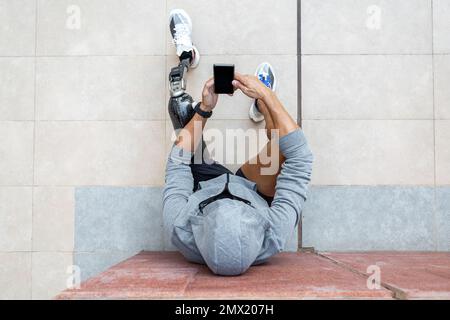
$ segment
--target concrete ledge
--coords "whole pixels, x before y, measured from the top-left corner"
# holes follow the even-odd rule
[[[84,282],[79,290],[68,290],[59,295],[56,299],[215,299],[280,299],[360,299],[364,298],[381,299],[392,299],[392,292],[382,287],[374,290],[368,289],[365,276],[350,271],[328,259],[312,253],[283,253],[276,256],[267,263],[263,265],[252,267],[244,275],[236,277],[223,277],[213,275],[206,266],[189,263],[177,252],[143,252]]]
[[[368,253],[324,253],[323,255],[334,261],[340,265],[368,276],[368,266],[378,266],[382,285],[394,292],[395,297],[401,299],[450,299],[450,253],[408,252],[372,252]]]

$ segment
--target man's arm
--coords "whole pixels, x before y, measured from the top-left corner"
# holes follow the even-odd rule
[[[195,114],[188,124],[179,132],[177,139],[171,151],[167,161],[165,181],[165,186],[163,192],[163,211],[165,230],[171,233],[173,224],[180,211],[183,209],[187,202],[189,197],[193,192],[193,178],[190,165],[193,154],[201,142],[203,128],[206,123],[206,119],[197,114]],[[205,85],[202,94],[202,102],[200,108],[204,111],[211,111],[215,106],[217,102],[217,96],[213,96],[213,87],[214,83],[211,78]]]
[[[278,249],[282,251],[288,238],[297,224],[299,219],[306,196],[307,187],[310,180],[312,168],[312,155],[302,131],[280,102],[274,92],[261,83],[257,77],[236,73],[235,76],[234,86],[240,89],[248,96],[257,99],[262,100],[266,106],[272,120],[275,130],[271,130],[279,135],[279,150],[285,159],[276,181],[274,200],[269,210],[269,215],[276,240]]]
[[[282,105],[273,91],[266,91],[262,98],[268,109],[273,121],[275,129],[278,129],[279,137],[279,150],[285,159],[276,182],[274,199],[269,210],[269,216],[279,248],[283,249],[294,228],[298,223],[306,196],[307,188],[311,178],[313,157],[303,133],[299,127]]]

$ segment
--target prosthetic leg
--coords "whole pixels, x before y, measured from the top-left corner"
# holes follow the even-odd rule
[[[193,105],[194,101],[192,97],[185,92],[186,88],[186,82],[184,78],[185,73],[188,71],[192,54],[191,52],[184,52],[180,57],[180,62],[177,66],[172,68],[169,77],[169,81],[170,97],[168,107],[169,114],[174,128],[176,130],[183,128],[192,118],[195,114]]]
[[[192,57],[192,52],[182,52],[178,66],[172,68],[169,77],[169,83],[170,97],[168,105],[168,110],[174,130],[179,130],[182,128],[191,120],[195,113],[194,111],[195,103],[192,97],[185,92],[186,88],[186,83],[184,76],[189,69]],[[202,137],[202,147],[198,148],[197,152],[200,152],[200,160],[206,163],[210,163],[213,162],[207,151],[206,144]]]

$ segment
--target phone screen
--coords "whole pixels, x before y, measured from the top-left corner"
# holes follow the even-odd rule
[[[234,78],[234,64],[214,64],[214,79],[215,93],[220,94],[231,94],[234,92],[232,82]]]

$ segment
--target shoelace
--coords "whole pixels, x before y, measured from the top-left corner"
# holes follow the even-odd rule
[[[189,34],[189,30],[187,26],[185,24],[179,23],[180,24],[176,24],[174,30],[175,28],[174,38],[173,40],[176,45],[183,45],[188,47],[192,46],[191,39]]]
[[[266,87],[270,88],[271,90],[271,80],[269,75],[259,74],[258,76],[260,81],[264,83]]]

